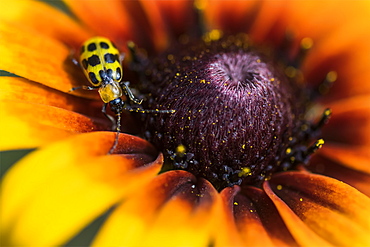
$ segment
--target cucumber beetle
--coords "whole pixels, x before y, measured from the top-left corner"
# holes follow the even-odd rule
[[[127,103],[120,98],[124,95],[127,96],[128,100],[136,104],[141,104],[142,100],[135,97],[131,90],[127,81],[122,81],[123,77],[123,69],[121,63],[123,58],[115,45],[109,39],[102,37],[94,37],[89,39],[82,44],[80,52],[79,63],[91,85],[72,88],[70,92],[78,89],[91,90],[98,90],[100,97],[104,103],[102,109],[103,114],[112,122],[113,126],[117,133],[114,143],[108,154],[112,154],[117,145],[120,131],[121,113],[125,110],[133,112],[146,113],[170,113],[174,111],[170,110],[148,110],[137,108],[133,108],[124,105]],[[117,116],[117,121],[106,112],[108,103],[113,113]]]

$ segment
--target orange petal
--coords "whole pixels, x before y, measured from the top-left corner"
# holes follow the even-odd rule
[[[213,222],[217,218],[214,213],[214,205],[217,205],[218,198],[216,190],[206,181],[202,179],[197,181],[194,176],[187,172],[183,171],[170,171],[162,174],[153,180],[147,188],[137,191],[136,195],[130,198],[115,210],[105,224],[94,242],[94,246],[207,246],[210,242],[210,230],[213,226]]]
[[[339,181],[323,176],[311,174],[304,172],[284,172],[272,177],[272,179],[264,184],[264,188],[269,197],[271,198],[291,232],[298,242],[313,246],[319,246],[315,240],[319,239],[324,239],[332,244],[336,246],[370,246],[370,240],[369,236],[370,228],[370,199],[350,186]],[[312,239],[307,239],[308,235],[309,232]],[[310,231],[314,232],[316,235],[312,235]],[[326,242],[322,242],[321,246]]]
[[[369,2],[365,1],[347,2],[349,1],[320,1],[320,7],[314,11],[316,17],[306,21],[302,18],[301,30],[304,35],[314,39],[314,45],[308,54],[303,67],[308,81],[319,83],[325,78],[326,73],[334,69],[338,74],[338,78],[335,82],[328,95],[323,99],[327,102],[342,98],[360,94],[370,94],[370,86],[363,82],[370,80],[370,74],[368,68],[370,63],[370,59],[367,55],[370,51],[368,44],[370,23],[368,21],[368,17],[370,13]],[[331,13],[336,13],[337,18],[326,18]]]
[[[154,158],[155,151],[149,143],[139,138],[122,134],[120,140],[120,148],[125,155],[106,155],[112,144],[114,137],[114,133],[97,132],[78,135],[56,143],[34,152],[27,156],[14,166],[6,175],[2,183],[1,206],[2,213],[1,222],[2,239],[8,244],[42,246],[61,245],[92,221],[111,207],[116,203],[146,186],[159,171],[162,163],[162,156]]]
[[[232,207],[233,207],[234,215],[239,231],[247,246],[296,246],[297,244],[286,227],[278,212],[271,201],[263,191],[254,187],[243,188],[242,192],[238,193],[235,198]]]
[[[126,49],[126,42],[129,40],[135,39],[136,33],[140,33],[141,29],[135,29],[134,23],[130,17],[131,13],[125,8],[122,1],[109,1],[109,3],[102,1],[96,1],[92,2],[88,0],[81,0],[77,1],[69,0],[64,1],[79,19],[80,19],[98,34],[114,40],[116,45],[122,50]]]
[[[38,1],[23,0],[21,1],[10,1],[5,4],[2,4],[2,13],[0,17],[1,22],[5,22],[12,25],[21,33],[26,30],[37,33],[37,35],[56,39],[72,47],[76,47],[78,46],[91,35],[88,31],[71,18],[64,13],[42,2]],[[53,52],[49,55],[53,56]],[[27,44],[26,40],[24,44]],[[22,60],[25,61],[29,60]]]
[[[348,145],[357,145],[365,147],[370,147],[370,95],[365,95],[341,100],[333,103],[326,105],[331,108],[333,112],[333,115],[329,122],[324,126],[323,131],[323,135],[324,139],[333,142],[339,142]]]
[[[351,145],[340,145],[332,143],[326,143],[324,147],[320,150],[320,154],[342,165],[346,166],[355,170],[360,171],[366,173],[370,175],[370,146],[364,147],[358,147]]]
[[[330,43],[325,40],[321,40],[317,42],[309,53],[304,64],[303,70],[307,79],[310,83],[318,85],[325,79],[326,75],[329,71],[337,71],[337,79],[333,84],[328,93],[322,100],[324,102],[332,102],[343,98],[370,94],[370,86],[367,82],[370,78],[370,73],[368,69],[370,63],[370,59],[367,55],[370,51],[367,41],[370,37],[368,33],[352,38],[351,43],[344,43],[340,42],[342,39],[338,37]],[[334,46],[334,42],[340,43],[340,47]],[[367,32],[368,28],[363,31]]]
[[[354,170],[348,167],[341,165],[326,158],[321,156],[321,152],[317,155],[313,156],[308,167],[310,171],[317,173],[335,178],[348,184],[359,190],[361,192],[370,197],[370,174]]]
[[[196,18],[195,14],[193,1],[185,0],[177,0],[175,1],[141,1],[142,4],[149,4],[145,8],[150,19],[151,18],[158,18],[156,17],[152,16],[149,7],[151,4],[155,5],[158,9],[160,16],[157,16],[162,19],[163,25],[166,25],[167,33],[166,35],[172,35],[172,38],[175,38],[185,33],[188,33],[195,30],[192,30],[196,24]],[[156,20],[153,20],[152,26],[155,30],[157,26],[154,24]]]
[[[66,110],[73,111],[88,116],[101,125],[98,129],[105,130],[111,130],[111,122],[106,118],[102,112],[102,107],[103,103],[100,98],[98,101],[77,97],[70,94],[63,93],[59,91],[25,79],[17,77],[10,77],[2,76],[0,79],[0,85],[2,85],[2,89],[0,92],[0,100],[10,100],[20,102],[35,104],[40,104],[62,108]],[[122,113],[121,128],[122,132],[128,132],[133,133],[133,129],[135,124],[133,119],[129,112],[125,111]],[[19,112],[12,112],[15,117],[21,112],[27,111],[19,109]],[[97,96],[97,92],[92,92]],[[92,131],[91,127],[88,131]]]
[[[2,57],[0,61],[0,69],[7,71],[34,81],[39,82],[47,86],[66,92],[76,85],[88,84],[87,80],[79,67],[73,64],[70,50],[66,46],[52,38],[43,36],[31,30],[20,30],[13,26],[0,22],[0,53]]]
[[[227,33],[233,33],[244,32],[248,29],[248,25],[250,25],[258,12],[261,2],[256,0],[250,1],[215,1],[209,0],[204,2],[202,8],[204,8],[204,16],[208,29],[220,29]]]
[[[287,5],[287,1],[279,1],[261,0],[260,3],[259,10],[256,14],[255,18],[252,23],[250,29],[247,33],[251,36],[252,40],[258,43],[265,43],[270,44],[275,42],[285,35],[285,28],[283,27],[278,28],[276,24],[281,17],[285,6]]]
[[[35,148],[80,132],[86,132],[96,130],[104,130],[108,128],[107,123],[105,122],[100,123],[80,114],[70,111],[50,106],[32,103],[20,102],[9,100],[0,100],[0,107],[1,116],[0,121],[0,127],[2,131],[0,145],[0,150],[31,148]]]
[[[236,225],[233,213],[233,208],[234,198],[236,194],[240,191],[240,186],[235,186],[233,187],[229,187],[222,190],[220,194],[222,201],[222,205],[220,213],[216,216],[219,220],[218,221],[218,225],[215,225],[215,229],[214,246],[244,246],[243,240],[238,231],[237,225]]]
[[[1,88],[0,95],[0,100],[13,100],[19,102],[48,105],[92,116],[104,117],[101,111],[102,105],[103,104],[99,98],[99,101],[90,100],[74,96],[70,94],[64,93],[26,79],[18,77],[11,77],[1,76],[0,81]],[[92,93],[97,94],[97,91]]]
[[[148,1],[144,0],[144,1],[141,0],[140,3],[145,13],[149,23],[151,32],[151,38],[153,43],[156,50],[163,50],[167,45],[169,40],[168,35],[169,37],[167,26],[164,18],[161,11],[160,6],[157,1]]]
[[[362,33],[369,25],[368,21],[369,7],[368,2],[364,1],[350,2],[345,0],[333,1],[329,0],[319,1],[311,0],[300,2],[302,1],[285,1],[285,9],[280,18],[279,17],[279,22],[294,31],[300,36],[308,36],[315,39],[325,36],[329,36],[333,33],[346,29],[348,25],[348,35],[338,42],[346,41],[345,39],[352,39],[352,37],[359,29]]]

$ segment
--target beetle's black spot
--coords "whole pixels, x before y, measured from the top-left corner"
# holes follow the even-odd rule
[[[119,81],[121,79],[122,75],[122,73],[120,72],[122,72],[120,68],[118,67],[116,70],[116,80]]]
[[[106,74],[108,78],[113,79],[113,70],[112,69],[108,69],[107,71],[106,69]]]
[[[90,52],[92,52],[96,50],[97,48],[96,44],[95,43],[91,43],[87,46],[87,50]]]
[[[88,73],[90,80],[94,86],[99,86],[100,82],[99,81],[96,77],[95,73],[91,72]]]
[[[114,63],[116,61],[117,57],[118,56],[114,56],[116,55],[110,53],[106,53],[105,55],[104,53],[104,59],[106,63]]]
[[[81,54],[83,54],[85,51],[85,46],[81,46],[80,53]]]
[[[100,47],[103,49],[109,49],[109,45],[105,42],[100,42]]]
[[[107,81],[108,79],[107,74],[105,70],[99,70],[99,74],[102,80],[103,81]]]
[[[88,66],[88,61],[85,59],[84,58],[81,62],[84,69],[86,70]]]
[[[101,63],[99,57],[97,55],[93,55],[89,57],[88,60],[88,64],[93,67]]]

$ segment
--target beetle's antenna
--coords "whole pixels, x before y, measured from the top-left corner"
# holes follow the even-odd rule
[[[147,109],[133,108],[126,108],[125,110],[132,112],[141,113],[173,113],[176,111],[174,110],[163,110],[157,109],[151,110]]]

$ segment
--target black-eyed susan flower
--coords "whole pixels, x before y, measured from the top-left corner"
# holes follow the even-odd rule
[[[93,240],[95,246],[320,246],[370,246],[370,165],[370,103],[369,68],[370,64],[368,38],[370,5],[365,1],[67,1],[69,15],[42,2],[24,0],[2,3],[0,19],[0,69],[16,75],[0,77],[1,82],[1,150],[36,149],[12,166],[3,178],[1,186],[1,237],[4,245],[60,245],[68,242],[101,215],[106,214],[107,218]],[[102,102],[97,93],[71,89],[89,83],[79,66],[73,63],[83,42],[92,36],[104,36],[113,41],[125,54],[123,79],[130,81],[133,92],[143,97],[142,109],[166,109],[174,112],[134,114],[123,110],[118,144],[109,155],[116,133],[111,131],[112,124],[101,111]]]

